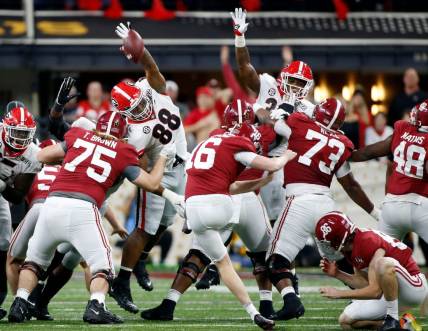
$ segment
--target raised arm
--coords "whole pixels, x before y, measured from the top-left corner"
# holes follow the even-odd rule
[[[357,150],[352,153],[350,160],[354,162],[361,162],[388,155],[390,151],[392,139],[392,135],[384,140],[374,144],[369,145],[363,148]]]
[[[72,99],[78,96],[78,94],[70,95],[70,92],[75,83],[75,79],[71,77],[66,77],[63,81],[58,92],[55,102],[50,111],[49,116],[49,125],[48,123],[49,132],[55,136],[58,140],[63,140],[65,133],[70,129],[70,125],[64,121],[63,116],[63,111],[66,104]]]
[[[165,79],[161,73],[155,61],[148,50],[144,45],[143,39],[141,37],[135,30],[131,29],[129,21],[127,24],[121,23],[117,26],[115,31],[118,36],[122,39],[123,43],[120,49],[125,55],[130,60],[137,64],[141,64],[144,69],[146,77],[151,87],[159,93],[165,93],[166,85]]]
[[[246,87],[250,89],[258,95],[260,90],[260,79],[255,69],[252,65],[250,61],[250,57],[249,52],[246,46],[245,36],[244,35],[248,27],[248,23],[246,23],[246,12],[241,8],[236,8],[235,13],[231,12],[232,19],[233,19],[235,38],[235,51],[236,59],[238,67],[239,74],[242,80]]]

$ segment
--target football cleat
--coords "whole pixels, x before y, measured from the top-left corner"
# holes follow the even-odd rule
[[[119,324],[123,323],[123,319],[117,316],[111,312],[106,309],[105,305],[101,303],[96,300],[89,300],[85,312],[83,316],[83,321],[92,324]]]
[[[299,298],[294,294],[296,293],[289,293],[283,297],[284,303],[284,304],[283,308],[273,314],[272,319],[277,320],[287,320],[295,318],[298,318],[304,315],[305,311],[305,309]]]
[[[16,297],[13,302],[10,309],[8,317],[9,322],[14,323],[21,323],[30,318],[29,311],[29,302],[20,297]]]
[[[400,322],[389,315],[386,315],[384,322],[380,328],[379,327],[378,331],[388,331],[403,330],[400,326]]]
[[[259,314],[256,314],[254,318],[254,323],[262,329],[265,330],[271,330],[274,328],[275,324],[276,323],[272,320],[266,318]]]
[[[173,320],[173,315],[176,303],[173,301],[168,299],[164,299],[160,305],[154,308],[142,311],[141,314],[141,318],[146,320],[150,320],[169,321]]]
[[[422,329],[421,325],[419,325],[415,317],[410,313],[404,313],[399,322],[402,329],[413,331],[422,331]]]
[[[54,319],[50,314],[48,310],[47,306],[37,306],[37,304],[32,312],[32,316],[36,318],[38,320],[49,321],[53,321]]]
[[[139,310],[137,306],[133,302],[129,285],[129,282],[128,284],[116,278],[113,283],[109,292],[110,296],[115,299],[119,306],[129,312],[136,314]]]
[[[220,278],[219,273],[217,268],[214,264],[210,264],[207,268],[205,272],[201,278],[195,285],[196,289],[198,290],[202,290],[209,289],[211,285],[212,286],[215,286],[220,284]]]
[[[140,287],[146,291],[152,291],[154,287],[153,288],[153,284],[145,267],[145,262],[140,260],[136,265],[133,270],[134,273],[137,279],[137,281]]]
[[[259,311],[262,316],[266,318],[272,318],[273,314],[275,313],[274,310],[272,301],[268,300],[260,300],[259,309]]]

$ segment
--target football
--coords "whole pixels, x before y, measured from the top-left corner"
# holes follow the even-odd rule
[[[144,52],[144,44],[143,40],[139,34],[134,30],[130,29],[129,33],[127,38],[123,40],[123,45],[121,49],[125,54],[128,59],[133,61],[134,63],[138,63]]]

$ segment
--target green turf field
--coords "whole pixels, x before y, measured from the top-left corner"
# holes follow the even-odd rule
[[[33,321],[22,324],[8,324],[6,320],[0,321],[0,330],[48,330],[52,329],[69,330],[100,329],[135,330],[194,330],[258,330],[251,322],[247,315],[235,298],[221,286],[212,291],[197,291],[193,288],[183,296],[177,307],[174,322],[156,322],[142,321],[138,314],[134,315],[126,312],[119,308],[112,299],[108,298],[108,307],[125,319],[125,325],[89,326],[82,321],[82,316],[88,297],[81,274],[75,277],[50,305],[50,311],[56,321],[46,322]],[[328,278],[314,275],[301,275],[302,299],[306,309],[306,313],[301,319],[284,322],[278,322],[276,329],[281,330],[338,330],[337,317],[348,302],[345,300],[323,300],[317,292],[320,285],[341,285],[337,282]],[[134,299],[139,308],[150,308],[160,303],[171,282],[169,279],[153,279],[155,288],[152,292],[143,292],[133,280],[133,291]],[[254,302],[258,304],[258,295],[254,280],[244,281],[248,287]],[[281,302],[279,295],[275,294],[276,308],[280,308]],[[11,301],[10,295],[3,308],[9,309]],[[419,319],[424,325],[428,329],[428,320]]]

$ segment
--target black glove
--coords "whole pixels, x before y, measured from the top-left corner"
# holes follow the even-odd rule
[[[292,105],[288,103],[283,103],[279,105],[278,108],[284,110],[288,115],[285,116],[287,117],[294,112],[295,107]]]
[[[71,77],[68,77],[63,80],[57,96],[55,104],[61,107],[61,108],[71,100],[79,95],[79,93],[77,93],[73,95],[69,95],[70,92],[75,83],[75,79]],[[56,107],[55,111],[59,108]]]

